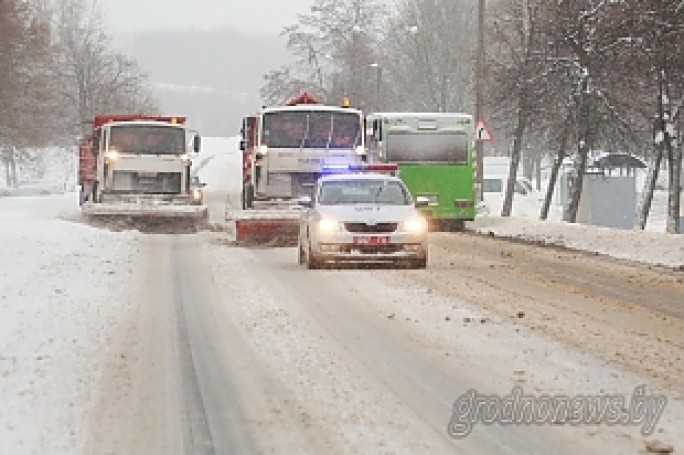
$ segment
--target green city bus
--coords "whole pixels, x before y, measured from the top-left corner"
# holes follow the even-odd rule
[[[474,124],[472,115],[457,113],[374,113],[366,117],[366,141],[369,152],[368,160],[397,163],[400,177],[416,199],[428,200],[422,210],[435,230],[463,230],[465,221],[474,221],[476,211],[474,183],[473,145],[474,133]]]

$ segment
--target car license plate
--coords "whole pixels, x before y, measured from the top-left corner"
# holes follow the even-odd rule
[[[389,244],[389,236],[353,236],[353,243],[359,245],[380,245]]]

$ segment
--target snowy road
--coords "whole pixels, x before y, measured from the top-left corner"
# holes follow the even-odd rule
[[[0,199],[0,258],[0,453],[221,453],[396,453],[643,453],[647,442],[658,440],[679,450],[684,446],[684,271],[684,236],[618,231],[586,226],[481,217],[473,226],[485,234],[431,234],[428,270],[353,269],[309,271],[297,265],[295,248],[244,248],[233,246],[229,232],[206,232],[188,235],[149,235],[132,231],[112,232],[82,224],[73,195]],[[532,397],[618,395],[628,400],[641,384],[650,396],[666,396],[667,404],[652,434],[642,435],[645,421],[616,425],[508,425],[475,423],[468,437],[456,440],[446,433],[455,402],[469,390],[505,397],[517,386]],[[206,183],[212,222],[222,223],[226,204],[236,206],[239,187],[239,159],[234,138],[206,141],[215,155],[199,173]],[[535,242],[567,245],[590,252],[535,246]]]
[[[446,431],[454,401],[469,389],[505,395],[517,384],[533,394],[598,394],[607,391],[628,395],[639,383],[670,398],[657,435],[671,442],[683,442],[681,362],[673,366],[666,361],[682,355],[680,314],[665,314],[679,311],[669,299],[684,301],[684,290],[678,275],[550,249],[511,244],[469,235],[435,237],[429,271],[366,269],[308,271],[296,265],[294,248],[249,249],[232,246],[222,234],[203,234],[182,236],[144,236],[145,269],[139,294],[143,305],[122,329],[119,365],[103,376],[100,409],[107,410],[95,418],[89,447],[93,452],[204,453],[541,453],[594,453],[608,446],[616,453],[638,452],[645,445],[638,426],[476,426],[469,437],[455,440]],[[576,272],[568,283],[558,278],[573,268]],[[640,330],[658,334],[658,340],[637,335]],[[657,285],[667,281],[668,291],[663,297]],[[591,286],[585,286],[586,273],[595,275]],[[630,276],[624,287],[614,276]],[[477,245],[482,254],[468,253]],[[654,285],[650,290],[639,278]]]

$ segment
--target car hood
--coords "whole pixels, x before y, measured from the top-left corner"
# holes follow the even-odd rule
[[[371,224],[389,222],[400,222],[419,217],[418,211],[412,206],[385,205],[377,204],[358,204],[356,205],[334,206],[319,206],[317,211],[321,218],[327,218],[336,220],[340,222],[361,222]]]

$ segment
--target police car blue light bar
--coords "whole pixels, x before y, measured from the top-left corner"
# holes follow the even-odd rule
[[[398,168],[396,163],[362,163],[360,164],[334,164],[324,165],[322,168],[324,172],[336,172],[343,173],[347,172],[351,173],[358,172],[396,172]]]
[[[323,167],[322,168],[324,172],[344,172],[349,171],[350,164],[331,164],[329,165],[323,165]]]
[[[349,170],[351,171],[364,172],[362,171],[375,172],[393,172],[397,171],[398,167],[396,163],[363,163],[357,164],[349,165]]]

